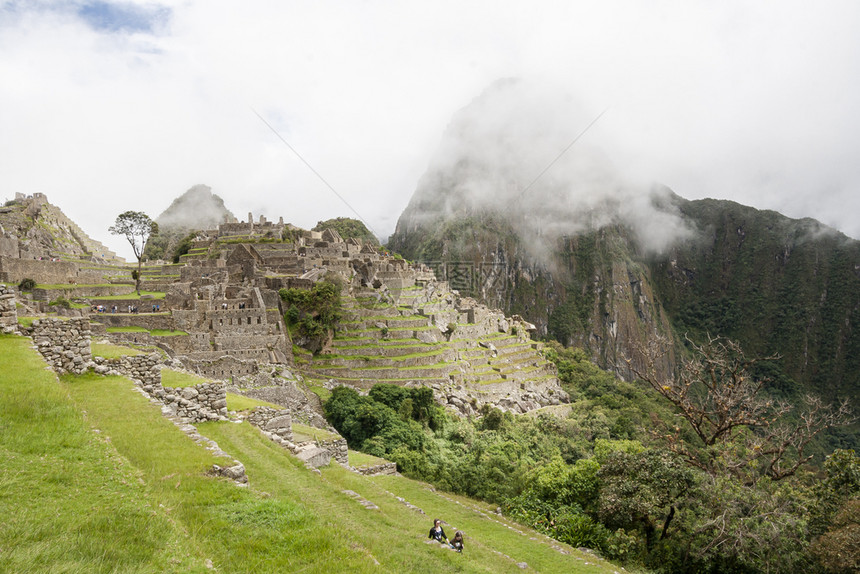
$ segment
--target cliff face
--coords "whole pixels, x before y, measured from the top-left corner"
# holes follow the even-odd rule
[[[756,356],[780,354],[779,368],[783,374],[781,392],[791,394],[797,382],[828,397],[855,396],[860,385],[860,242],[849,238],[811,219],[793,220],[771,211],[761,211],[731,202],[711,200],[685,201],[677,198],[679,209],[697,228],[696,240],[679,245],[650,263],[657,293],[679,332],[689,332],[700,337],[707,333],[725,335],[741,341],[746,350]]]
[[[537,259],[533,246],[524,246],[522,238],[497,216],[482,218],[476,216],[437,222],[425,228],[421,226],[412,227],[412,236],[422,239],[412,242],[403,239],[402,229],[415,224],[406,211],[388,245],[408,258],[425,262],[435,269],[437,276],[448,280],[452,288],[512,315],[520,315],[536,326],[538,336],[554,338],[567,345],[574,345],[587,349],[602,366],[617,369],[622,375],[628,375],[624,359],[635,355],[634,348],[656,341],[658,337],[675,338],[668,316],[654,292],[650,268],[635,257],[635,247],[624,229],[613,226],[576,236],[563,236],[542,242],[542,255]],[[663,366],[663,375],[671,374],[673,356],[670,352]]]
[[[798,220],[724,201],[687,201],[665,188],[631,185],[593,150],[576,150],[569,166],[561,161],[541,178],[523,177],[515,144],[485,125],[501,116],[513,116],[516,84],[497,84],[456,115],[444,136],[440,149],[399,220],[388,246],[408,258],[427,262],[456,289],[511,314],[518,314],[538,326],[538,334],[587,349],[601,366],[626,374],[623,359],[639,346],[666,337],[680,353],[685,333],[698,341],[710,334],[736,338],[752,356],[780,355],[782,360],[761,366],[778,382],[774,391],[790,396],[807,387],[827,396],[854,396],[860,384],[860,243],[811,220]],[[673,358],[669,354],[662,374],[671,374]]]

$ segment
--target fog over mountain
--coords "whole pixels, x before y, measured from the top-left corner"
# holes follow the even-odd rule
[[[445,132],[427,171],[420,181],[407,211],[410,223],[419,226],[454,215],[499,213],[506,215],[520,237],[528,243],[534,254],[541,254],[545,245],[564,235],[573,235],[610,225],[621,224],[631,228],[645,251],[660,252],[677,240],[691,237],[691,231],[668,200],[668,190],[629,172],[612,158],[613,142],[593,127],[599,122],[600,110],[590,110],[574,97],[558,87],[515,79],[504,79],[495,82],[467,106],[457,112]]]
[[[379,237],[390,235],[453,113],[499,78],[514,77],[561,86],[561,93],[574,95],[581,105],[550,105],[540,113],[552,138],[535,144],[533,160],[523,157],[522,187],[605,108],[609,110],[572,151],[581,160],[586,144],[599,144],[624,179],[646,187],[657,180],[688,199],[718,198],[798,217],[813,217],[854,237],[860,237],[860,115],[855,112],[860,96],[860,37],[856,32],[860,3],[850,0],[811,3],[799,0],[648,2],[630,0],[501,2],[388,2],[380,0],[303,3],[250,0],[241,4],[216,0],[0,1],[0,109],[15,111],[0,115],[0,201],[41,191],[97,239],[129,258],[128,247],[106,231],[118,213],[131,209],[155,214],[194,183],[206,182],[240,215],[251,211],[306,227],[335,216],[356,216],[309,168],[322,175]],[[516,127],[517,118],[500,118],[504,127],[539,132],[531,123]],[[307,162],[302,161],[259,119],[263,117]],[[621,199],[622,207],[640,200],[639,192]],[[666,238],[651,238],[658,247]]]
[[[198,184],[192,187],[173,201],[168,208],[156,218],[156,222],[164,229],[175,229],[188,230],[211,229],[216,227],[225,220],[225,217],[233,217],[232,213],[225,207],[224,202],[218,195],[213,194],[210,187],[202,184]]]

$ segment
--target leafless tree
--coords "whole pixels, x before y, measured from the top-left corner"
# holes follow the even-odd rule
[[[679,416],[687,422],[695,438],[680,425],[670,426],[656,421],[654,432],[665,439],[670,449],[683,457],[690,464],[716,476],[727,472],[749,485],[764,475],[776,481],[792,475],[812,457],[805,450],[814,437],[826,429],[850,423],[854,420],[847,399],[836,405],[824,403],[820,398],[810,395],[804,397],[802,411],[796,416],[789,415],[796,407],[787,401],[772,399],[764,390],[770,379],[753,377],[752,372],[755,363],[779,359],[778,355],[756,358],[748,358],[737,342],[721,337],[709,337],[706,343],[698,344],[687,338],[692,350],[691,357],[682,360],[674,378],[659,378],[657,366],[668,348],[666,341],[658,340],[634,350],[637,356],[625,358],[628,369],[677,407]]]

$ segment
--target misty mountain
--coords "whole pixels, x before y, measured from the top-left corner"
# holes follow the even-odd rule
[[[233,214],[227,209],[222,198],[211,192],[211,188],[205,185],[199,184],[192,187],[174,200],[169,207],[155,219],[159,226],[159,233],[149,238],[144,252],[147,259],[171,259],[177,256],[176,250],[184,237],[194,231],[214,228],[225,221],[235,218]]]
[[[579,142],[561,156],[557,155],[570,143],[561,136],[572,132],[553,123],[553,114],[573,115],[586,124],[587,115],[578,113],[575,102],[536,92],[516,81],[500,81],[455,115],[443,136],[440,148],[400,218],[388,246],[408,258],[427,262],[462,292],[536,324],[540,335],[585,348],[603,366],[627,374],[624,357],[633,356],[636,347],[663,337],[674,343],[663,366],[664,375],[672,374],[674,353],[683,352],[685,334],[700,341],[709,334],[733,337],[753,356],[780,355],[782,359],[762,366],[777,382],[772,391],[787,397],[809,388],[827,397],[856,396],[860,383],[860,243],[811,219],[793,220],[776,213],[718,200],[687,201],[663,186],[645,185],[621,172],[596,145]]]

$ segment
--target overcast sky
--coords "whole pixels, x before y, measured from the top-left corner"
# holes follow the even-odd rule
[[[663,2],[619,1],[378,1],[191,0],[135,2],[0,0],[0,201],[22,193],[42,192],[90,234],[131,259],[130,249],[106,231],[118,213],[132,208],[156,217],[180,194],[197,183],[209,185],[242,220],[249,211],[309,228],[323,218],[355,215],[256,115],[260,114],[382,237],[387,238],[436,150],[450,118],[499,78],[515,77],[567,91],[594,117],[608,110],[584,137],[603,142],[612,161],[689,199],[714,197],[781,212],[792,217],[812,217],[860,239],[860,37],[860,1]]]

